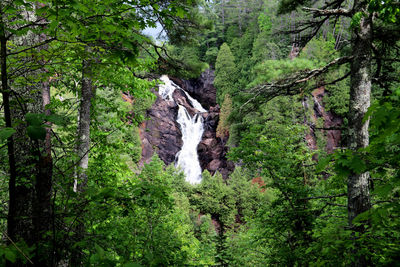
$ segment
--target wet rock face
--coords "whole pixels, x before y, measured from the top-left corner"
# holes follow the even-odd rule
[[[186,91],[193,97],[200,102],[203,107],[208,110],[212,107],[216,105],[216,90],[213,84],[215,76],[214,74],[214,70],[209,69],[202,73],[200,77],[196,79],[184,80],[176,78],[171,78],[174,82]]]
[[[225,179],[229,177],[228,176],[234,169],[234,163],[227,160],[226,156],[228,149],[225,145],[227,140],[216,137],[216,130],[218,125],[219,115],[220,110],[218,105],[214,106],[216,107],[211,107],[208,113],[205,114],[204,127],[205,130],[203,134],[202,140],[198,146],[198,152],[200,164],[203,170],[207,169],[212,175],[217,171],[219,171]]]
[[[175,83],[188,92],[193,98],[197,99],[208,112],[203,114],[204,124],[204,131],[202,139],[197,148],[201,168],[203,170],[207,169],[213,175],[217,170],[222,174],[225,180],[234,168],[234,164],[227,161],[226,154],[228,149],[225,145],[226,141],[216,137],[216,131],[218,124],[220,108],[216,103],[216,90],[213,85],[214,75],[214,71],[206,70],[199,79],[183,80],[175,78],[169,78]],[[172,101],[165,101],[156,93],[157,99],[147,114],[148,119],[140,126],[140,135],[142,143],[142,157],[141,164],[149,162],[153,154],[156,153],[167,165],[175,162],[175,156],[181,149],[183,144],[182,139],[182,134],[176,121],[178,110],[178,106]],[[175,90],[172,96],[176,103],[185,107],[192,117],[197,111],[191,106],[190,101],[182,90]]]
[[[326,139],[326,145],[325,150],[329,153],[331,153],[340,146],[341,140],[341,131],[340,129],[343,124],[343,119],[339,116],[330,111],[325,110],[323,99],[326,94],[325,87],[321,87],[312,91],[313,109],[313,114],[310,123],[304,122],[311,125],[310,130],[306,137],[309,147],[313,150],[317,149],[317,144],[315,132],[316,130],[321,131],[324,135]],[[323,129],[316,129],[315,126],[319,117],[323,119]],[[307,110],[308,107],[307,100],[302,103]]]
[[[190,101],[187,97],[185,93],[181,90],[175,90],[172,96],[176,103],[182,106],[184,106],[191,116],[194,116],[198,111],[194,108],[191,106]]]
[[[182,136],[179,128],[175,121],[177,115],[178,107],[173,101],[165,101],[159,95],[156,101],[148,112],[148,118],[140,127],[140,135],[142,143],[142,156],[141,163],[148,163],[155,151],[161,159],[168,165],[174,162],[176,153],[182,148]]]

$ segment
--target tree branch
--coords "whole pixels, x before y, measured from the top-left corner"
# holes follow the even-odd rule
[[[334,198],[347,196],[347,194],[343,194],[345,193],[337,195],[331,196],[318,196],[305,198],[303,199],[299,199],[302,200],[306,200],[321,199],[332,199]]]
[[[251,89],[248,93],[253,96],[248,100],[241,106],[240,111],[250,103],[254,102],[260,95],[268,99],[263,98],[262,102],[268,101],[278,96],[283,95],[293,95],[298,94],[303,92],[301,86],[312,79],[320,75],[325,73],[334,66],[339,65],[345,64],[351,61],[353,57],[351,56],[344,57],[338,58],[332,61],[323,67],[315,69],[308,71],[299,72],[288,78],[280,80],[275,83],[268,83],[257,86]],[[337,81],[344,79],[346,75],[343,77],[338,79]]]
[[[327,16],[345,16],[350,17],[352,16],[352,12],[349,10],[341,8],[333,9],[321,9],[304,7],[301,9],[308,11],[312,13],[314,17]]]

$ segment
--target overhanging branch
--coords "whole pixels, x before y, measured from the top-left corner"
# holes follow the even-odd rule
[[[241,111],[248,104],[254,102],[261,96],[263,97],[262,101],[265,102],[270,100],[278,96],[283,95],[295,95],[303,92],[302,85],[316,77],[325,73],[330,69],[335,66],[342,65],[348,63],[352,60],[353,56],[348,56],[344,57],[338,58],[329,63],[323,67],[315,69],[308,71],[299,72],[295,74],[288,78],[280,80],[275,83],[268,83],[260,85],[250,89],[248,93],[252,95],[240,108]],[[336,80],[337,81],[344,79],[347,75]]]
[[[349,10],[343,8],[331,9],[321,9],[304,7],[301,9],[308,11],[312,13],[314,17],[327,16],[345,16],[350,17],[352,16],[352,12]]]

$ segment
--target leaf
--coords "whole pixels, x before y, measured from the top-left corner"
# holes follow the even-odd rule
[[[16,131],[12,128],[6,127],[8,128],[4,128],[0,130],[0,141],[6,140],[7,139],[13,135]]]
[[[66,123],[66,118],[67,117],[56,114],[52,114],[47,116],[46,115],[46,120],[53,123],[57,125],[65,125]]]
[[[384,184],[386,185],[376,187],[374,191],[376,194],[382,197],[384,197],[388,196],[389,193],[393,190],[393,186],[390,184]]]
[[[46,136],[46,131],[44,127],[42,126],[38,126],[36,125],[32,126],[32,125],[27,127],[27,133],[30,138],[34,140],[44,140]]]
[[[13,263],[15,263],[16,259],[16,254],[11,250],[7,248],[4,251],[5,257],[7,260]]]
[[[179,18],[184,18],[185,14],[185,10],[182,8],[178,7],[176,10],[176,16],[181,17]]]
[[[40,126],[43,122],[45,114],[33,113],[27,113],[25,116],[26,122],[27,120],[28,125],[35,126]]]
[[[359,174],[363,172],[367,169],[367,165],[366,164],[358,155],[354,155],[349,164],[349,166],[355,173]]]
[[[319,172],[317,173],[324,171],[329,163],[332,159],[332,156],[330,155],[326,156],[328,157],[320,158],[318,161],[316,168],[316,172]]]
[[[351,23],[351,27],[353,28],[357,28],[360,24],[361,19],[364,15],[364,13],[360,11],[355,14],[354,15],[352,18]]]
[[[97,244],[95,244],[95,248],[97,252],[98,256],[99,254],[100,259],[103,259],[105,255],[105,252],[103,248],[102,248]]]

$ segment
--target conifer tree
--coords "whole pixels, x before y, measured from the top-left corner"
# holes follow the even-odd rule
[[[232,95],[236,90],[236,86],[235,84],[237,80],[237,68],[235,63],[235,59],[227,43],[224,43],[220,48],[217,58],[216,62],[215,71],[215,77],[214,84],[217,89],[217,102],[221,104],[226,94],[228,93]]]

